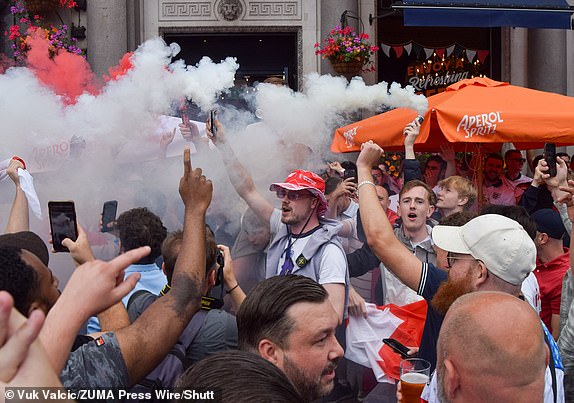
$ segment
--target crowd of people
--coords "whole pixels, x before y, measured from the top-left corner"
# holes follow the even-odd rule
[[[399,177],[387,172],[382,149],[371,141],[364,143],[356,161],[332,161],[320,171],[308,171],[303,159],[313,151],[298,146],[302,164],[280,181],[265,172],[250,172],[227,138],[225,125],[215,120],[216,136],[206,124],[206,137],[192,131],[189,124],[180,125],[181,134],[197,143],[193,167],[189,147],[184,152],[179,190],[183,228],[169,233],[161,219],[144,204],[121,213],[110,234],[117,239],[119,254],[108,261],[96,259],[86,231],[78,224],[76,238],[62,241],[77,267],[63,288],[51,267],[48,245],[30,229],[29,205],[18,175],[26,166],[20,158],[11,159],[0,186],[7,192],[10,180],[16,189],[11,210],[2,212],[8,222],[0,241],[0,382],[3,387],[54,387],[67,390],[119,388],[130,392],[136,401],[161,400],[161,390],[195,390],[190,399],[209,401],[213,390],[221,401],[237,402],[386,401],[402,399],[400,380],[392,388],[375,382],[371,370],[346,360],[345,322],[349,316],[368,316],[367,303],[404,305],[423,300],[428,304],[420,345],[410,347],[410,353],[430,362],[433,374],[421,397],[428,402],[488,401],[561,402],[574,400],[574,288],[571,266],[574,260],[571,232],[574,219],[574,176],[568,154],[558,153],[556,175],[551,177],[545,156],[534,157],[516,149],[470,161],[461,161],[448,147],[420,162],[413,148],[421,127],[418,119],[406,125],[404,158]],[[215,186],[196,163],[203,154],[222,159],[231,185],[245,203],[245,210],[224,241],[218,238],[219,231],[208,226]]]

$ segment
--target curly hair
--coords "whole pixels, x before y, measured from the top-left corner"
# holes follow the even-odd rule
[[[167,229],[164,227],[160,218],[146,208],[133,208],[121,214],[117,220],[117,226],[122,247],[125,252],[143,246],[147,245],[151,247],[151,253],[147,256],[140,260],[139,264],[148,264],[153,262],[161,255],[161,245],[167,235]]]
[[[34,296],[38,289],[39,285],[39,277],[35,270],[23,261],[21,257],[21,249],[13,247],[0,247],[0,290],[4,290],[11,294],[14,300],[14,307],[25,316],[28,316],[28,312]]]

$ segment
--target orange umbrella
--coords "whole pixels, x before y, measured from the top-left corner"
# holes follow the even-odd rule
[[[553,142],[560,146],[574,144],[574,97],[566,96],[519,87],[485,78],[474,78],[460,81],[447,87],[446,91],[428,98],[429,105],[414,151],[439,151],[442,144],[450,143],[456,151],[473,151],[479,146],[481,151],[499,150],[502,143],[511,142],[519,149],[542,148],[544,142]],[[412,109],[398,108],[337,129],[331,147],[332,152],[350,152],[360,150],[360,145],[369,140],[373,140],[386,150],[402,150],[404,141],[403,128],[418,115]]]

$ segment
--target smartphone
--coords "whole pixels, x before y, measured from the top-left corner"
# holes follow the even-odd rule
[[[556,151],[556,147],[554,143],[545,143],[544,150],[544,158],[547,164],[548,168],[549,168],[547,172],[551,177],[555,177],[557,173]]]
[[[55,252],[69,252],[68,248],[63,246],[62,242],[65,238],[69,238],[74,241],[76,240],[78,235],[76,215],[74,201],[49,201],[48,206],[50,226],[51,230],[53,247]]]
[[[216,110],[211,110],[210,115],[210,130],[214,137],[215,137],[217,129],[216,130],[215,121],[217,113]]]
[[[386,338],[382,340],[382,341],[390,347],[404,359],[409,358],[413,358],[416,356],[414,355],[409,355],[408,352],[410,349],[401,343],[396,340],[392,338]]]
[[[102,223],[101,232],[109,232],[113,230],[113,224],[116,218],[118,201],[114,200],[109,200],[111,201],[107,201],[103,204],[102,217]]]
[[[422,124],[424,120],[424,117],[422,115],[418,115],[416,119],[420,125],[421,124]]]

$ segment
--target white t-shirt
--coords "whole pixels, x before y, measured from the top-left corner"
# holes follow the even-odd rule
[[[524,296],[526,301],[535,309],[539,315],[541,310],[541,305],[539,285],[535,275],[532,271],[522,283],[521,290]]]
[[[321,258],[318,282],[320,284],[338,283],[345,284],[347,267],[345,257],[342,251],[334,244],[328,244],[323,250]],[[313,234],[300,238],[290,238],[292,251],[291,256],[294,266],[292,274],[298,274],[298,268],[296,261],[301,254],[305,246]],[[271,233],[275,235],[278,231],[281,225],[286,225],[281,222],[281,215],[278,209],[271,215],[270,226]],[[277,276],[281,273],[281,269],[285,260],[286,252],[280,258],[276,272]]]

